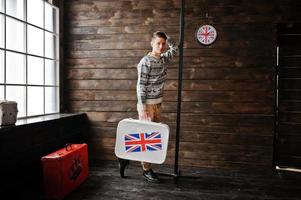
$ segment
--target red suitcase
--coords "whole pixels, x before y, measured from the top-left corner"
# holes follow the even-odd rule
[[[48,199],[62,199],[81,184],[88,176],[88,151],[87,144],[70,144],[65,147],[41,158],[42,165],[43,171],[43,177],[45,197]]]

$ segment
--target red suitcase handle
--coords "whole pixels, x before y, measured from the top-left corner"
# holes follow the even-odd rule
[[[67,143],[65,146],[66,151],[68,151],[68,147],[70,147],[71,150],[72,148],[72,143]]]

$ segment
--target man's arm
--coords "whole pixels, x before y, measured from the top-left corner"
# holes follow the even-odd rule
[[[169,48],[166,52],[161,54],[161,56],[163,59],[164,63],[168,62],[175,56],[178,49],[178,47],[174,41],[169,37],[168,37],[166,41],[168,46],[169,46]]]
[[[138,72],[137,89],[137,94],[138,104],[143,105],[141,104],[145,104],[146,100],[146,96],[147,90],[146,85],[147,85],[150,68],[149,64],[148,64],[146,59],[142,59],[139,63],[137,67]]]
[[[137,110],[139,115],[139,119],[144,120],[149,120],[149,118],[146,111],[146,105],[147,89],[146,85],[147,85],[150,69],[150,64],[146,62],[148,61],[146,59],[142,59],[139,63],[137,67],[138,72],[137,89],[137,97],[138,101],[137,106]]]

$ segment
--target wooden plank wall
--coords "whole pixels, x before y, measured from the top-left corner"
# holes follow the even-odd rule
[[[180,156],[180,164],[186,166],[226,168],[272,168],[274,119],[274,81],[276,24],[280,21],[287,21],[299,19],[296,5],[300,7],[299,1],[281,1],[277,2],[266,0],[245,1],[227,0],[223,1],[211,0],[186,0],[184,56],[183,93]],[[86,112],[92,125],[88,132],[91,160],[106,159],[115,159],[114,152],[115,133],[118,121],[128,117],[137,118],[135,88],[137,76],[136,66],[139,61],[150,49],[149,43],[151,33],[157,30],[165,31],[177,41],[179,36],[179,18],[180,0],[174,0],[109,0],[66,0],[64,6],[64,31],[66,88],[65,98],[68,102],[69,110],[75,112]],[[173,164],[176,112],[176,98],[178,57],[168,67],[168,78],[165,89],[165,101],[163,107],[163,122],[171,126],[171,137],[166,164]],[[215,26],[218,32],[218,39],[213,45],[206,47],[197,44],[194,35],[197,26],[208,22]]]

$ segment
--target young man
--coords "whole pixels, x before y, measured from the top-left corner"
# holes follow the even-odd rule
[[[161,111],[161,104],[163,101],[163,93],[164,85],[166,78],[166,68],[164,64],[170,61],[176,53],[178,48],[176,44],[169,38],[168,38],[164,32],[157,31],[153,33],[151,43],[152,51],[142,58],[139,63],[137,67],[138,73],[137,88],[137,97],[138,101],[137,106],[138,115],[140,120],[147,120],[157,122],[161,121],[160,117]],[[142,162],[143,176],[149,181],[159,181],[158,177],[153,171],[150,163]],[[126,167],[129,163],[129,160],[119,159],[119,163],[120,173],[121,177],[124,177],[124,171]],[[170,47],[165,53],[166,43]]]
[[[160,122],[161,120],[160,113],[161,115],[161,104],[163,101],[163,93],[164,85],[166,78],[166,68],[164,64],[170,61],[176,54],[178,48],[176,44],[163,32],[158,31],[153,33],[153,36],[151,42],[152,51],[142,58],[139,63],[137,67],[138,72],[137,89],[137,100],[138,98],[137,109],[140,120],[148,120],[156,122]],[[149,181],[159,181],[158,177],[153,171],[150,163],[142,162],[143,176]],[[166,47],[166,43],[169,47],[169,48],[165,53]]]

